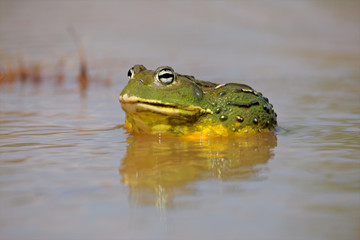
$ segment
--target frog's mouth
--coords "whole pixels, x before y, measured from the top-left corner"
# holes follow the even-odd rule
[[[211,110],[195,106],[175,106],[175,105],[154,100],[142,99],[138,97],[133,96],[129,96],[125,94],[119,97],[123,109],[126,113],[131,114],[141,114],[141,112],[149,112],[169,116],[191,116],[207,114],[212,113]]]

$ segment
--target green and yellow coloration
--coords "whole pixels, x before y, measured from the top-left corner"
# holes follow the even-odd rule
[[[128,84],[121,93],[119,98],[123,109],[126,113],[126,118],[125,127],[129,130],[136,132],[143,132],[153,134],[195,135],[216,136],[222,136],[239,135],[250,132],[273,131],[277,125],[276,114],[273,109],[267,98],[247,85],[234,83],[220,84],[198,80],[192,76],[177,74],[172,68],[167,66],[157,68],[156,71],[147,70],[143,65],[136,65],[128,71],[129,80]]]

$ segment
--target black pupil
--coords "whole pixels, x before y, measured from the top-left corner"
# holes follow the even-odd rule
[[[167,79],[172,78],[173,78],[173,74],[169,73],[165,73],[163,74],[159,77]]]
[[[132,74],[131,68],[128,72],[128,77],[131,78]]]

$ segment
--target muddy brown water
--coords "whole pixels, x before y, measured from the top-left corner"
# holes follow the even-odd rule
[[[42,76],[35,82],[0,83],[0,239],[358,239],[360,235],[360,17],[360,4],[356,1],[75,1],[18,1],[2,0],[0,4],[0,67],[2,72],[10,65],[17,66],[20,58],[27,65],[38,63],[37,72]],[[121,127],[125,116],[118,102],[118,95],[127,82],[127,69],[138,63],[153,69],[162,65],[170,65],[179,73],[194,75],[199,79],[222,83],[235,82],[248,84],[268,97],[273,104],[283,131],[273,134],[240,138],[189,140],[159,136],[131,135]],[[84,51],[92,80],[85,91],[80,92],[76,79],[79,63],[78,50],[70,31],[76,31]],[[60,61],[65,80],[61,85],[55,82]]]

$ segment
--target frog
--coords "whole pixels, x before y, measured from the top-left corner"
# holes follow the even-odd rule
[[[265,96],[248,85],[240,83],[224,83],[220,84],[197,79],[193,76],[177,73],[171,66],[161,66],[155,70],[148,70],[145,66],[138,64],[128,70],[128,83],[121,92],[119,98],[122,108],[126,113],[124,126],[129,132],[151,134],[162,134],[182,136],[243,136],[243,134],[275,131],[277,127],[277,116],[273,106]]]

